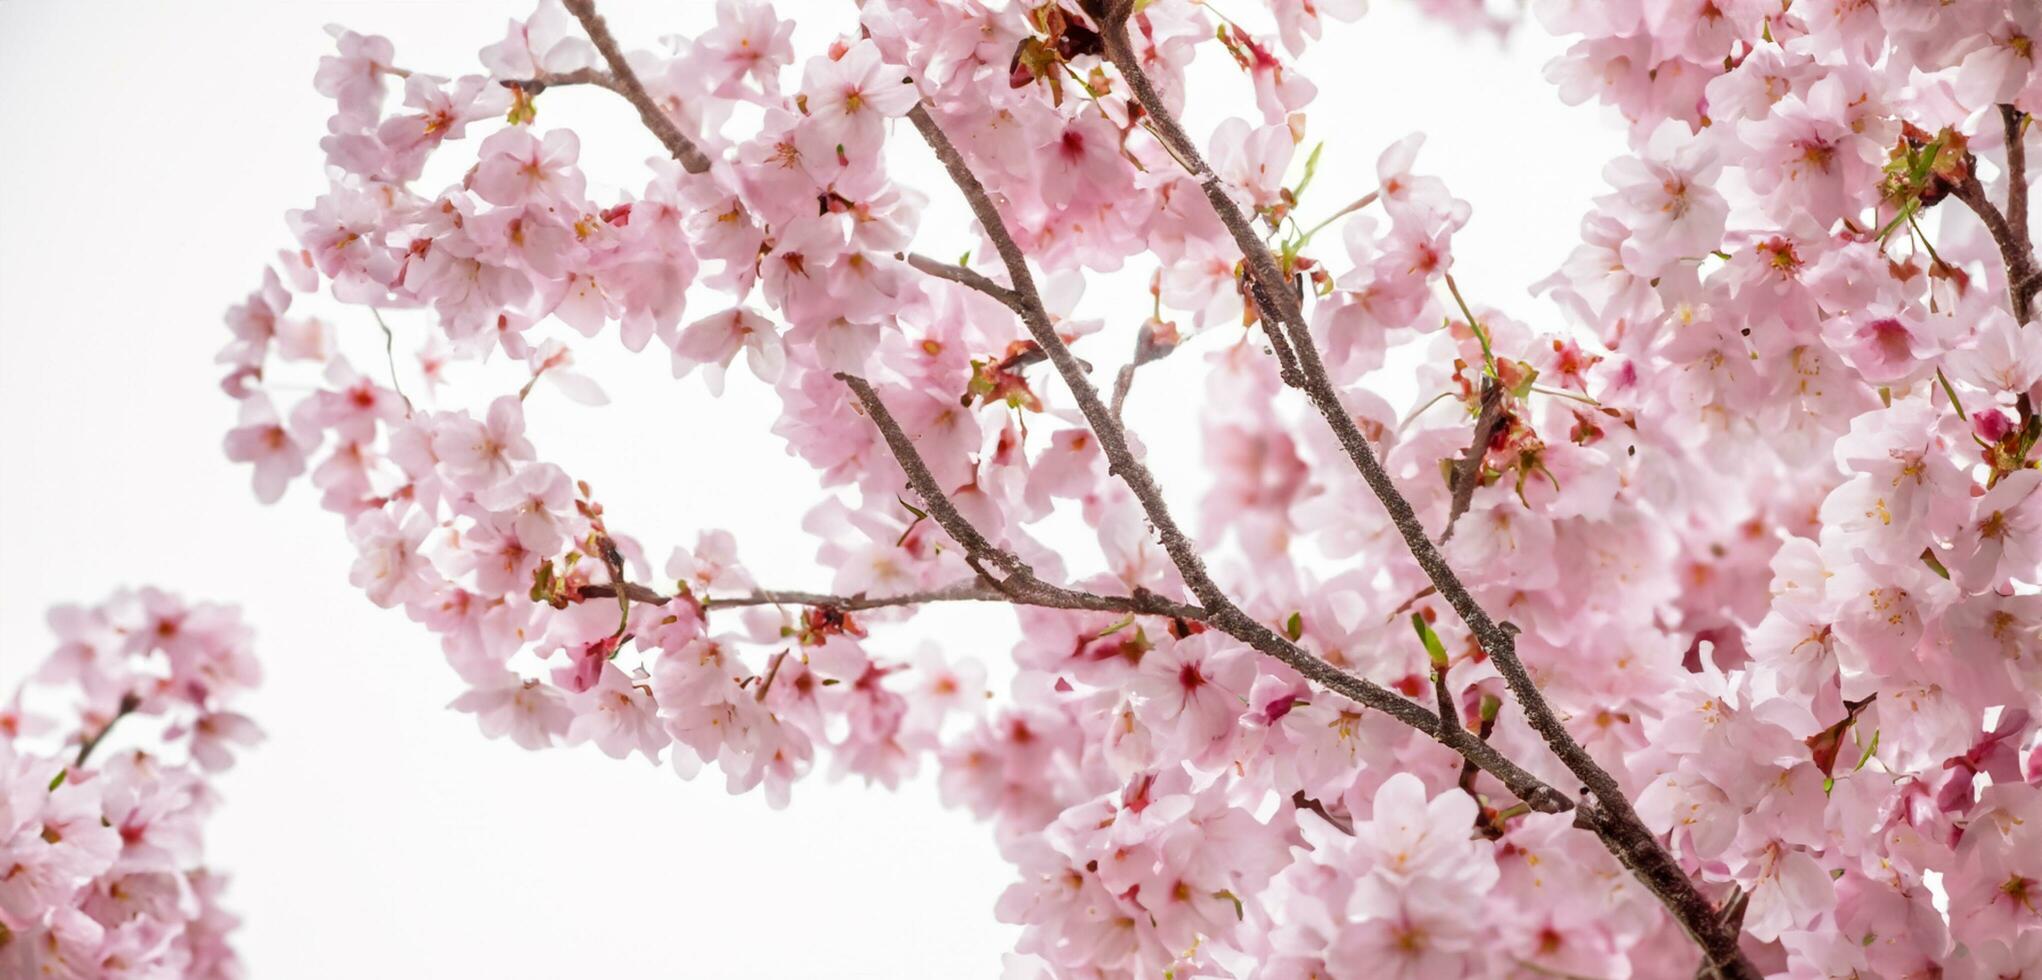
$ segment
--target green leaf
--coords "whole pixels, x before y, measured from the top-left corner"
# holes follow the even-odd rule
[[[1421,613],[1414,612],[1411,617],[1414,628],[1427,652],[1432,666],[1435,670],[1444,671],[1448,665],[1448,656],[1442,642],[1426,621]]]
[[[1880,730],[1875,729],[1873,737],[1861,756],[1853,770],[1854,772],[1862,769],[1877,750],[1880,739]]]
[[[1113,634],[1134,624],[1136,620],[1135,615],[1131,614],[1094,635],[1094,639],[1100,639]]]
[[[1239,897],[1229,890],[1222,890],[1212,894],[1214,898],[1223,898],[1231,902],[1235,909],[1238,919],[1244,918],[1244,906]]]
[[[67,779],[69,770],[66,768],[60,770],[58,774],[49,783],[48,790],[53,792],[61,786]]]
[[[1285,623],[1285,635],[1295,643],[1302,637],[1303,625],[1301,613],[1294,611]]]
[[[1940,562],[1931,549],[1925,548],[1920,557],[1925,565],[1945,580],[1949,580],[1951,575],[1947,568]]]
[[[1301,201],[1306,188],[1312,183],[1325,143],[1322,141],[1317,144],[1309,155],[1305,164],[1303,175],[1299,183],[1293,191],[1293,201]]]

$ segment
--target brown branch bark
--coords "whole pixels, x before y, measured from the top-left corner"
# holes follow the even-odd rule
[[[1983,185],[1974,173],[1967,172],[1951,193],[1979,217],[1999,250],[2006,272],[2010,306],[2018,322],[2025,325],[2032,319],[2034,300],[2038,290],[2042,290],[2042,266],[2038,266],[2028,226],[2028,195],[2024,136],[2025,119],[2013,106],[2000,106],[2006,133],[2007,181],[2007,208],[2004,213],[1991,201]]]
[[[1479,412],[1468,449],[1452,470],[1451,502],[1445,528],[1438,541],[1443,546],[1450,540],[1458,520],[1470,507],[1473,494],[1479,485],[1482,468],[1494,428],[1500,414],[1503,390],[1495,379],[1484,377],[1479,399]]]
[[[1638,817],[1616,779],[1587,753],[1555,715],[1515,652],[1515,627],[1495,622],[1462,583],[1435,546],[1415,512],[1378,461],[1368,441],[1342,405],[1310,334],[1297,297],[1290,292],[1275,258],[1182,129],[1143,70],[1126,32],[1133,3],[1117,0],[1104,18],[1102,34],[1107,54],[1151,120],[1153,130],[1173,156],[1183,162],[1249,262],[1250,273],[1262,288],[1256,297],[1283,325],[1303,376],[1305,393],[1326,419],[1343,448],[1392,519],[1411,554],[1491,658],[1532,725],[1567,768],[1586,785],[1596,805],[1583,807],[1576,821],[1594,830],[1609,850],[1653,892],[1700,947],[1709,963],[1726,977],[1757,978],[1760,974],[1739,949],[1739,933],[1725,927],[1714,907]]]
[[[624,53],[591,0],[563,0],[567,10],[576,17],[609,67],[609,79],[615,84],[605,85],[625,97],[637,110],[643,123],[689,173],[699,174],[710,170],[711,161],[649,94],[630,66]],[[593,77],[586,80],[592,83],[603,84]]]
[[[500,85],[521,90],[529,96],[535,96],[552,87],[561,86],[592,85],[623,95],[624,93],[615,77],[599,69],[593,68],[585,68],[563,73],[542,73],[529,78],[502,80]]]
[[[1521,799],[1540,812],[1561,812],[1574,808],[1566,797],[1458,726],[1442,727],[1433,712],[1372,682],[1346,672],[1303,649],[1241,610],[1206,572],[1202,556],[1175,521],[1152,474],[1131,452],[1124,432],[1074,354],[1056,332],[1034,284],[1024,253],[1007,229],[1000,211],[958,150],[922,104],[907,114],[957,185],[1006,267],[1023,323],[1068,386],[1109,461],[1109,472],[1124,481],[1137,499],[1183,580],[1207,612],[1203,621],[1297,671],[1313,683],[1389,715],[1443,743],[1498,778]]]
[[[957,510],[933,477],[910,439],[894,419],[867,380],[856,376],[838,373],[837,377],[849,386],[885,440],[932,519],[966,551],[966,560],[1002,595],[1019,603],[1083,609],[1101,609],[1207,620],[1210,612],[1138,589],[1133,596],[1122,599],[1096,596],[1043,582],[1025,562],[993,544]],[[1005,574],[995,578],[983,566],[991,565]]]
[[[2025,233],[2029,226],[2028,219],[2029,214],[2028,201],[2029,190],[2025,149],[2025,134],[2027,115],[2011,105],[2002,104],[2000,108],[2005,131],[2008,178],[2009,182],[2006,217],[2012,227]]]
[[[1201,621],[1205,611],[1189,604],[1173,603],[1156,596],[1118,597],[1056,587],[1052,591],[1014,596],[983,580],[972,580],[937,589],[876,596],[863,593],[840,595],[801,591],[759,590],[744,594],[710,597],[700,603],[706,609],[783,605],[829,608],[849,612],[953,602],[988,602],[1032,605],[1058,608],[1164,616]],[[661,606],[680,597],[664,595],[649,587],[628,581],[622,589],[631,601]],[[578,592],[584,598],[614,598],[619,588],[609,583],[585,585]]]
[[[918,254],[899,256],[912,267],[930,276],[960,284],[989,296],[1009,308],[1018,310],[1018,301],[1013,292],[981,274],[963,266],[946,263]]]

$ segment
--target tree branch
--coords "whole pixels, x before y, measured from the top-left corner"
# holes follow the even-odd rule
[[[596,11],[593,0],[564,0],[564,5],[579,21],[610,69],[609,84],[599,81],[599,74],[584,80],[594,84],[601,84],[624,96],[637,110],[643,123],[689,173],[700,174],[710,170],[711,161],[648,93],[636,75],[604,20]]]
[[[561,73],[543,73],[524,79],[510,79],[499,82],[503,87],[520,89],[529,96],[536,96],[551,87],[560,86],[591,85],[609,90],[620,95],[626,95],[615,77],[599,69],[593,68],[582,68],[574,71]]]
[[[907,475],[911,487],[922,497],[930,517],[966,551],[966,558],[991,586],[1005,597],[1022,604],[1172,616],[1186,619],[1207,620],[1211,613],[1197,607],[1172,601],[1141,588],[1126,599],[1094,595],[1053,585],[1039,579],[1026,563],[988,541],[955,507],[933,477],[911,441],[866,379],[841,373],[836,376],[851,388]],[[1006,574],[996,579],[982,567],[988,563]]]
[[[2000,108],[2005,132],[2008,182],[2008,198],[2006,217],[2009,225],[2025,238],[2028,234],[2029,221],[2028,195],[2029,191],[2024,136],[2028,116],[2013,106],[2002,104]]]
[[[1029,592],[1017,597],[984,580],[969,580],[941,588],[878,596],[859,593],[847,596],[800,591],[758,590],[748,593],[707,598],[700,602],[705,609],[792,605],[834,609],[849,612],[953,602],[992,602],[1095,611],[1164,616],[1202,621],[1206,613],[1196,606],[1170,602],[1152,594],[1127,597],[1111,596],[1057,587],[1044,592]],[[681,595],[668,596],[646,586],[627,582],[622,589],[631,601],[658,606],[677,600]],[[616,596],[618,587],[608,582],[583,586],[578,591],[583,598],[606,598]]]
[[[1005,306],[1018,312],[1018,301],[1013,291],[1001,286],[989,278],[966,267],[941,262],[923,255],[910,253],[899,257],[912,267],[930,276],[963,285],[991,297]]]
[[[1452,469],[1451,503],[1445,527],[1438,541],[1443,546],[1450,540],[1458,520],[1470,507],[1473,494],[1480,483],[1481,472],[1495,425],[1499,418],[1503,392],[1502,386],[1493,378],[1483,377],[1479,400],[1479,412],[1468,449]]]
[[[1101,25],[1105,51],[1151,120],[1153,130],[1172,155],[1183,162],[1246,257],[1252,277],[1264,288],[1257,296],[1283,325],[1296,355],[1306,394],[1332,427],[1339,442],[1392,519],[1411,554],[1491,658],[1522,707],[1528,721],[1571,772],[1585,783],[1597,802],[1576,819],[1596,831],[1608,849],[1660,899],[1707,956],[1727,976],[1755,979],[1760,975],[1739,950],[1739,934],[1722,926],[1714,907],[1636,815],[1616,779],[1587,753],[1555,715],[1515,652],[1515,627],[1497,624],[1477,602],[1438,551],[1414,511],[1379,462],[1362,432],[1345,410],[1313,342],[1296,296],[1290,292],[1275,258],[1181,128],[1142,69],[1126,32],[1133,3],[1117,0]]]
[[[2006,273],[2010,304],[2017,321],[2024,325],[2032,318],[2034,297],[2042,285],[2042,272],[2038,267],[2026,221],[2027,203],[2025,149],[2020,133],[2021,125],[2014,117],[2012,107],[2003,107],[2008,131],[2008,213],[2003,213],[1993,204],[1975,173],[1968,170],[1950,193],[1973,211],[1985,226],[2000,252]],[[2008,214],[2018,215],[2019,221],[2010,221]]]
[[[983,185],[924,105],[918,105],[907,115],[947,170],[1002,259],[1018,302],[1018,315],[1071,390],[1109,462],[1109,473],[1123,479],[1139,502],[1184,581],[1207,611],[1203,621],[1299,672],[1309,680],[1365,706],[1379,710],[1441,742],[1499,778],[1515,795],[1543,813],[1572,810],[1573,802],[1458,726],[1445,729],[1431,711],[1367,680],[1348,673],[1303,649],[1242,611],[1211,578],[1197,549],[1176,523],[1151,473],[1132,453],[1124,431],[1101,398],[1082,365],[1056,331],[1040,299],[1024,255]]]
[[[119,702],[116,713],[95,733],[83,742],[74,760],[73,767],[82,768],[93,753],[121,719],[137,710],[140,706],[140,700],[134,693],[126,693]]]

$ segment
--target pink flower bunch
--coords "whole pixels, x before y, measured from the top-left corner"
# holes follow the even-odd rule
[[[1693,933],[1725,976],[2003,976],[2042,968],[2042,741],[2042,474],[2042,350],[2025,330],[2041,279],[2026,226],[2028,112],[2041,109],[2028,3],[1534,3],[1546,29],[1581,39],[1548,70],[1563,100],[1614,105],[1632,138],[1534,309],[1497,309],[1453,251],[1477,210],[1419,167],[1419,135],[1387,147],[1343,207],[1322,201],[1337,171],[1305,146],[1312,87],[1289,60],[1360,4],[1275,2],[1258,28],[1185,0],[1137,4],[866,0],[857,29],[798,62],[788,22],[763,3],[723,0],[715,28],[664,53],[622,51],[587,1],[549,2],[480,55],[487,74],[448,80],[396,67],[388,43],[343,32],[317,83],[331,98],[328,192],[288,218],[297,243],[229,318],[226,389],[242,406],[225,446],[269,502],[304,477],[356,546],[352,583],[429,629],[468,688],[453,704],[525,748],[588,743],[785,800],[815,764],[890,786],[932,760],[945,799],[990,821],[1019,877],[996,912],[1022,928],[1017,976],[1694,976]],[[538,382],[599,404],[574,352],[613,325],[627,350],[663,346],[674,371],[721,392],[735,363],[779,401],[770,429],[828,490],[803,521],[833,579],[822,594],[761,586],[728,534],[708,529],[660,566],[524,434]],[[1208,368],[1196,410],[1211,474],[1191,555],[1118,415],[1122,400],[1186,395],[1143,388],[1139,368],[1182,347]],[[579,83],[629,98],[666,151],[639,190],[598,198],[547,92]],[[883,627],[950,600],[1010,601],[1022,631],[1007,696],[989,703],[966,650],[896,650]],[[971,204],[983,245],[961,266],[919,255],[926,194],[890,175],[890,150],[918,134]],[[324,290],[364,337],[385,314],[424,336],[409,397],[294,304]],[[1150,312],[1124,371],[1082,304],[1088,272],[1144,271]],[[1190,138],[1187,72],[1199,55],[1237,69],[1257,108]],[[454,391],[444,367],[503,356],[521,386]],[[1051,548],[1051,516],[1074,514],[1098,535],[1097,561]],[[1417,401],[1398,407],[1379,394],[1385,371],[1416,379]],[[1457,24],[1489,23],[1481,5],[1428,3]]]
[[[48,616],[59,645],[0,711],[0,884],[0,974],[12,977],[239,977],[243,971],[227,941],[238,920],[218,904],[226,880],[203,865],[202,828],[217,798],[207,779],[234,764],[236,750],[259,741],[261,733],[232,705],[260,677],[247,630],[232,607],[189,602],[155,589],[117,592],[96,607],[58,606]]]

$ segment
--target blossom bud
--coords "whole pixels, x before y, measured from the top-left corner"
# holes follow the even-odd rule
[[[1981,439],[1988,443],[1998,443],[2013,431],[2013,423],[2005,414],[1997,410],[1988,410],[1975,413],[1972,418],[1974,432]]]

